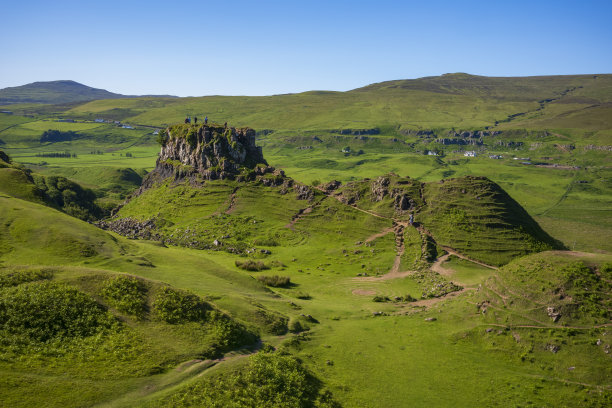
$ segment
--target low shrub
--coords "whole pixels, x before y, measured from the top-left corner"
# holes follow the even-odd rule
[[[250,260],[243,261],[237,260],[235,261],[235,265],[240,268],[249,271],[259,271],[269,269],[269,266],[265,265],[266,264],[262,261],[257,261],[249,259]]]
[[[389,297],[380,295],[375,295],[373,299],[373,302],[388,302],[392,300]]]
[[[242,325],[233,320],[229,316],[217,311],[211,311],[210,316],[209,323],[212,324],[212,330],[218,350],[222,352],[231,350],[243,346],[252,344],[257,340],[257,336],[248,330]]]
[[[6,340],[10,337],[17,337],[30,342],[44,342],[56,338],[87,337],[101,332],[117,325],[116,319],[91,297],[70,286],[53,282],[34,282],[0,290],[0,334],[0,339]]]
[[[309,328],[304,325],[298,320],[291,320],[289,324],[288,328],[290,332],[295,333],[297,333],[305,331],[309,329]]]
[[[278,313],[273,312],[260,308],[255,311],[254,316],[254,320],[259,326],[263,326],[264,331],[269,334],[282,335],[286,333],[288,329],[287,324],[288,318]]]
[[[28,269],[26,270],[22,270],[0,271],[0,288],[10,287],[19,285],[24,283],[42,280],[51,279],[53,275],[52,271],[49,269],[32,270]]]
[[[290,279],[290,277],[274,275],[275,276],[258,276],[257,279],[258,280],[268,286],[275,287],[286,287],[290,285],[291,284]]]
[[[144,282],[134,277],[128,276],[116,276],[105,281],[102,291],[103,296],[118,310],[122,312],[142,318],[146,311],[146,297],[147,289]]]
[[[207,310],[212,309],[209,305],[196,295],[184,291],[173,289],[169,287],[163,287],[157,294],[153,304],[153,309],[156,316],[161,320],[173,324],[188,322],[204,322],[206,319]]]

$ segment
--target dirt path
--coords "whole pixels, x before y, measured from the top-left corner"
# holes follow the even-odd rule
[[[372,236],[372,240],[385,235],[391,232],[395,233],[396,255],[393,264],[389,272],[381,276],[371,277],[360,277],[352,278],[355,280],[372,282],[393,279],[403,278],[414,273],[416,271],[400,271],[401,263],[401,259],[405,250],[403,234],[404,232],[404,225],[400,223],[395,223],[394,227]]]
[[[499,270],[499,268],[495,266],[487,264],[464,255],[458,252],[454,249],[446,246],[440,245],[438,244],[440,247],[450,254],[454,255],[460,258],[479,265],[493,270]]]
[[[236,187],[232,192],[229,198],[229,203],[228,207],[225,211],[225,214],[231,214],[234,210],[236,202],[236,193],[238,189],[238,187]]]
[[[314,207],[315,206],[311,206],[304,209],[299,210],[297,214],[293,216],[290,222],[283,227],[288,228],[294,231],[294,225],[304,216],[312,212]]]
[[[366,243],[372,242],[373,241],[384,236],[385,236],[394,231],[394,228],[390,227],[389,227],[378,233],[372,235],[365,240]]]
[[[451,276],[455,271],[451,269],[449,269],[442,267],[442,264],[447,261],[451,255],[452,254],[448,253],[440,257],[431,265],[430,269],[435,272],[441,275],[446,276]]]
[[[294,230],[294,225],[302,218],[306,215],[309,214],[324,201],[327,197],[327,196],[322,199],[316,202],[312,205],[306,208],[302,209],[299,210],[297,214],[294,215],[289,223],[284,226],[286,228],[290,228],[288,229]]]

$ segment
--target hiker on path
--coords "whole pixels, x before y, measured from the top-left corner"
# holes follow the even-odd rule
[[[414,214],[411,213],[409,219],[410,226],[411,225],[413,225],[414,221]]]

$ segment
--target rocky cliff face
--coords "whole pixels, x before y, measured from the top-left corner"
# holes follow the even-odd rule
[[[189,178],[193,180],[236,179],[247,179],[253,175],[270,173],[275,172],[273,168],[268,167],[261,150],[255,143],[256,132],[248,127],[240,129],[216,126],[183,124],[170,127],[158,137],[162,146],[155,168],[144,180],[141,190],[149,188],[154,184],[171,176],[176,180]]]

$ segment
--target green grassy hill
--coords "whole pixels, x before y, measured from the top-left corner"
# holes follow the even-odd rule
[[[25,85],[0,89],[0,104],[27,103],[39,103],[56,104],[87,101],[98,99],[114,99],[123,97],[122,95],[114,93],[101,89],[92,88],[76,82],[67,80],[62,81],[36,82]]]
[[[540,121],[560,119],[578,113],[592,119],[600,118],[605,121],[596,128],[602,129],[608,116],[612,75],[598,75],[502,78],[482,77],[464,74],[451,74],[441,76],[375,84],[347,92],[316,92],[256,97],[232,97],[216,96],[168,100],[160,99],[153,100],[141,99],[114,101],[94,101],[72,109],[67,114],[86,117],[111,115],[123,110],[134,122],[158,125],[177,122],[189,115],[207,115],[212,119],[222,122],[226,120],[237,127],[247,125],[260,129],[338,129],[347,128],[366,129],[375,127],[398,126],[409,129],[458,128],[466,130],[503,123],[512,117],[507,126],[516,127],[521,123],[531,124],[536,118]]]
[[[94,88],[69,80],[62,80],[58,81],[36,82],[25,85],[0,89],[0,105],[37,103],[48,104],[65,104],[102,99],[115,99],[124,98],[129,96],[114,93],[101,89]]]

